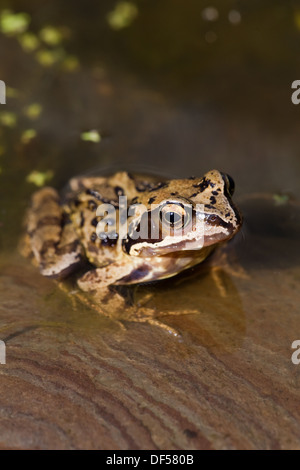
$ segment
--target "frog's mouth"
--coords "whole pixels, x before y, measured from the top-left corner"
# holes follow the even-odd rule
[[[186,256],[187,252],[198,252],[208,247],[213,247],[213,246],[228,240],[233,237],[236,231],[228,227],[225,231],[223,226],[223,230],[210,234],[196,235],[187,239],[178,238],[177,240],[172,237],[167,237],[163,240],[155,241],[150,239],[144,240],[134,240],[128,239],[123,241],[123,249],[131,256],[138,256],[146,258],[156,256],[163,256],[170,255],[179,257],[182,256]]]

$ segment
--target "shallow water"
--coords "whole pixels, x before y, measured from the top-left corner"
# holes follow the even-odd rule
[[[21,1],[5,2],[14,12],[25,11],[31,15],[30,31],[36,35],[45,25],[63,26],[62,57],[77,56],[78,69],[66,72],[63,58],[48,68],[38,62],[35,52],[24,52],[15,36],[0,35],[1,77],[15,92],[0,109],[0,118],[4,111],[15,113],[16,125],[0,126],[0,336],[7,344],[7,365],[0,365],[0,445],[5,448],[239,448],[299,448],[299,367],[291,362],[291,343],[299,337],[299,260],[299,108],[291,103],[291,82],[295,80],[299,39],[298,11],[292,2],[239,3],[241,23],[231,24],[227,16],[235,7],[231,1],[215,2],[219,17],[215,22],[202,19],[203,6],[190,0],[183,10],[181,2],[165,1],[138,4],[139,14],[129,27],[119,31],[111,30],[105,16],[113,7],[111,2],[91,2],[91,9],[77,2],[71,10],[66,2],[47,2]],[[164,282],[129,289],[134,306],[147,305],[155,312],[155,318],[179,333],[178,337],[147,323],[127,321],[128,315],[118,311],[103,317],[60,289],[52,281],[42,278],[36,269],[18,254],[17,247],[22,229],[21,222],[31,194],[37,187],[25,180],[33,170],[54,172],[50,184],[62,189],[72,175],[109,167],[153,171],[164,176],[200,175],[214,167],[232,174],[237,185],[236,198],[245,218],[244,228],[229,246],[192,271]],[[82,141],[81,132],[97,129],[103,139],[98,143]],[[42,108],[39,116],[28,113],[28,106],[38,102]],[[36,137],[27,142],[23,131],[36,129]],[[50,52],[58,47],[45,44],[39,48]]]

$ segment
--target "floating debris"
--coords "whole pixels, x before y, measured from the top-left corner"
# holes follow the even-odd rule
[[[210,6],[211,7],[207,7],[202,10],[202,18],[206,21],[215,21],[219,18],[219,14],[218,10],[214,7]]]
[[[8,36],[14,36],[22,33],[26,31],[31,20],[30,16],[26,13],[14,13],[9,10],[3,10],[0,15],[0,31],[4,34]]]
[[[36,137],[37,133],[35,129],[28,129],[24,131],[21,136],[21,142],[25,144],[29,143],[30,141]]]
[[[88,141],[96,143],[99,143],[101,140],[101,136],[97,130],[92,130],[85,132],[81,133],[81,139],[84,141]]]
[[[53,178],[54,174],[52,170],[48,170],[44,172],[34,171],[32,171],[26,178],[27,183],[32,183],[39,187],[43,186]]]
[[[297,29],[300,30],[300,10],[296,10],[294,14],[294,21]]]
[[[235,25],[239,24],[241,21],[241,15],[239,11],[235,10],[230,10],[228,14],[228,18],[229,22]]]
[[[137,6],[133,3],[126,1],[119,1],[115,6],[114,10],[108,13],[107,20],[111,28],[115,30],[119,30],[130,26],[138,15],[138,10]]]
[[[53,26],[46,26],[40,31],[39,35],[42,41],[51,46],[55,46],[60,45],[63,39],[63,36],[60,30],[57,28]]]
[[[279,206],[280,205],[284,205],[290,200],[290,196],[286,194],[273,194],[273,199],[275,203],[275,205]]]
[[[28,118],[33,120],[37,119],[40,115],[42,111],[42,106],[38,103],[32,103],[24,109],[24,113]]]
[[[44,49],[40,50],[36,53],[36,58],[37,60],[40,64],[41,65],[45,67],[49,67],[60,61],[64,56],[65,52],[62,48],[58,48],[60,49],[48,50]]]
[[[17,122],[17,117],[15,113],[7,111],[3,111],[0,115],[0,123],[5,126],[8,127],[12,128],[16,126]]]
[[[70,55],[63,60],[62,65],[63,69],[69,72],[71,72],[75,71],[79,68],[80,64],[78,59],[76,56]]]
[[[17,37],[22,48],[27,52],[31,52],[35,50],[40,46],[40,42],[37,36],[31,32],[27,32]]]
[[[19,91],[17,89],[10,87],[6,87],[6,96],[9,98],[15,98],[19,97]]]

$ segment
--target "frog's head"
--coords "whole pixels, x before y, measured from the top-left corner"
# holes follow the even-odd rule
[[[128,255],[146,257],[168,255],[185,256],[187,251],[200,251],[207,247],[211,249],[216,245],[233,237],[241,227],[242,219],[238,210],[233,204],[231,198],[234,191],[234,182],[230,176],[213,169],[204,175],[202,179],[193,178],[178,180],[173,180],[159,184],[148,192],[144,192],[135,203],[142,204],[144,209],[135,213],[129,220],[129,228],[127,238],[123,240],[123,249]]]

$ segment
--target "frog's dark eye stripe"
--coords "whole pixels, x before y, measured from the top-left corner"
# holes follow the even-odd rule
[[[205,218],[206,223],[213,226],[221,226],[225,228],[229,228],[232,224],[228,222],[225,222],[222,218],[215,214],[209,214],[211,215],[206,215]]]
[[[207,218],[207,221],[213,224],[217,224],[218,223],[218,219],[220,219],[219,217],[213,214],[211,216],[210,214]]]

